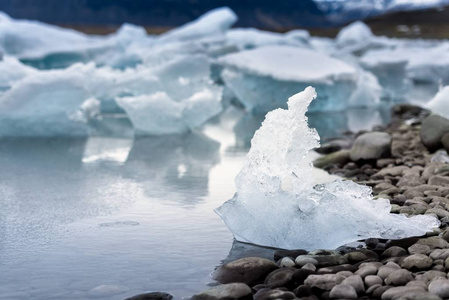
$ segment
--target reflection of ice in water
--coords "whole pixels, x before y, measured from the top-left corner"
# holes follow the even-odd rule
[[[90,137],[87,142],[82,160],[83,163],[90,163],[98,161],[112,161],[120,163],[124,163],[127,159],[132,146],[133,140],[129,139],[124,139],[101,137]]]

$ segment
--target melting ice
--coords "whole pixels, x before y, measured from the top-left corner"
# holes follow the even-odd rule
[[[315,130],[309,128],[305,114],[309,105],[317,96],[313,87],[307,87],[304,91],[289,98],[287,110],[277,109],[268,113],[261,127],[255,134],[251,142],[251,148],[246,158],[242,169],[235,179],[237,192],[233,198],[215,210],[222,218],[237,240],[260,245],[288,249],[316,249],[321,248],[334,249],[343,244],[366,238],[377,238],[396,239],[412,236],[420,236],[438,226],[439,222],[435,217],[422,215],[410,217],[404,215],[390,214],[390,202],[385,199],[374,200],[369,187],[346,180],[338,180],[328,183],[315,185],[314,180],[310,174],[313,167],[304,159],[308,151],[319,146],[319,136]]]

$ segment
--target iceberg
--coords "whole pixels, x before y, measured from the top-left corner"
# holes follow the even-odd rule
[[[188,56],[175,60],[160,67],[154,71],[154,76],[160,80],[160,88],[144,95],[125,97],[117,97],[116,100],[119,106],[124,109],[134,126],[137,135],[155,135],[181,133],[198,127],[208,120],[222,111],[221,97],[223,89],[210,80],[210,63],[207,57],[203,55],[196,56]]]
[[[309,38],[308,32],[304,30],[296,30],[283,34],[274,32],[270,32],[257,29],[253,28],[236,28],[228,31],[226,35],[226,41],[230,44],[237,46],[241,50],[251,49],[264,46],[273,45],[286,45],[302,47],[300,46],[306,46]]]
[[[344,244],[366,238],[398,239],[410,236],[420,236],[438,226],[440,222],[433,216],[420,215],[409,218],[404,215],[390,214],[390,202],[385,199],[373,199],[370,188],[347,180],[336,180],[329,183],[317,184],[311,174],[313,167],[305,158],[308,152],[319,145],[319,135],[315,130],[308,127],[306,113],[308,105],[317,97],[313,87],[307,87],[304,91],[289,98],[287,110],[277,109],[268,113],[261,127],[255,134],[251,142],[251,148],[246,158],[242,169],[235,179],[237,192],[234,197],[215,210],[239,241],[265,246],[288,249],[333,249]]]
[[[222,7],[209,11],[196,20],[174,29],[166,33],[162,34],[158,39],[163,42],[172,41],[201,40],[204,39],[210,42],[213,41],[223,41],[225,38],[225,33],[238,19],[235,13],[229,7]]]
[[[449,86],[444,86],[426,105],[426,107],[431,110],[434,114],[437,114],[445,118],[449,119]]]
[[[277,108],[286,106],[285,99],[300,88],[305,88],[311,84],[315,85],[320,95],[308,110],[313,111],[341,111],[351,105],[372,106],[377,104],[379,99],[375,95],[379,87],[376,78],[369,77],[371,84],[365,84],[366,93],[374,96],[361,101],[357,97],[356,91],[360,94],[359,84],[364,73],[342,60],[334,58],[322,53],[303,48],[277,45],[257,48],[227,55],[219,58],[218,62],[223,68],[221,77],[226,86],[234,93],[237,98],[249,111],[265,113]]]

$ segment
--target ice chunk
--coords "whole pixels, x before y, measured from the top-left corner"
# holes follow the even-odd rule
[[[228,7],[222,7],[209,11],[196,20],[172,30],[160,36],[160,40],[165,42],[175,40],[179,41],[196,39],[219,40],[223,40],[225,33],[237,20],[236,14]]]
[[[22,79],[31,74],[37,72],[35,69],[27,66],[18,61],[15,57],[5,56],[0,62],[0,92],[9,89],[12,85],[14,83],[21,79]]]
[[[362,82],[367,77],[359,78],[363,73],[353,66],[343,61],[315,51],[301,48],[286,46],[268,46],[250,50],[244,51],[219,58],[219,62],[224,68],[221,77],[225,83],[248,110],[256,112],[266,112],[273,109],[286,106],[285,99],[299,88],[304,88],[311,84],[315,85],[320,94],[317,100],[310,107],[310,111],[342,111],[352,103],[365,106],[371,106],[377,104],[378,100],[376,96],[362,101],[357,101],[357,95],[352,96],[356,90],[359,95],[358,84],[363,83],[365,88],[372,89],[365,92],[370,95],[376,95],[379,86],[375,83],[375,79],[371,77],[369,82]]]
[[[407,77],[406,67],[408,63],[407,59],[401,56],[395,56],[389,55],[390,50],[377,50],[373,51],[370,51],[360,58],[360,64],[366,69],[376,75],[383,88],[383,98],[398,99],[403,98],[406,93],[411,87],[411,82]]]
[[[435,96],[435,97],[430,100],[427,104],[427,108],[431,110],[434,113],[449,119],[449,86],[444,86]]]
[[[56,71],[50,72],[40,72],[27,77],[19,81],[10,89],[3,94],[0,99],[0,136],[86,136],[88,133],[88,128],[86,123],[79,119],[79,109],[84,100],[88,98],[86,91],[83,87],[83,83],[87,78],[80,73],[76,72],[66,72],[62,77],[60,72]]]
[[[80,108],[81,111],[86,121],[90,120],[100,115],[100,110],[101,102],[97,99],[94,98],[90,98],[83,102]]]
[[[297,31],[286,34],[264,31],[253,28],[238,28],[229,30],[226,35],[226,39],[228,43],[236,45],[240,50],[250,49],[270,45],[284,45],[299,46],[304,45],[307,38],[306,31]]]
[[[353,53],[359,55],[370,49],[375,49],[380,48],[391,47],[395,46],[395,42],[383,37],[378,37],[374,36],[370,28],[364,23],[360,21],[357,21],[343,28],[338,34],[335,40],[336,46],[340,51]]]
[[[390,205],[387,199],[374,200],[369,187],[357,184],[351,181],[337,180],[330,183],[315,185],[311,173],[312,167],[304,158],[309,151],[319,145],[319,137],[316,131],[308,127],[305,115],[308,105],[316,96],[315,90],[309,86],[302,92],[288,99],[288,110],[278,109],[268,113],[260,129],[255,133],[250,150],[246,158],[242,169],[236,178],[237,195],[216,210],[233,233],[237,240],[260,245],[288,249],[300,249],[335,248],[343,244],[370,237],[392,239],[422,235],[440,224],[433,216],[420,215],[409,218],[404,215],[390,214]]]
[[[155,90],[151,93],[133,97],[118,97],[115,101],[126,111],[134,126],[138,135],[155,135],[181,133],[200,126],[207,120],[221,112],[222,108],[221,101],[222,88],[214,84],[210,79],[210,64],[206,56],[200,55],[195,56],[189,56],[178,59],[163,65],[153,72],[160,81],[160,88]]]

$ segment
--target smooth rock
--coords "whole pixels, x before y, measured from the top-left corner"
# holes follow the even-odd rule
[[[376,275],[369,275],[364,278],[365,285],[368,287],[374,286],[374,285],[378,284],[382,285],[383,283],[383,279]]]
[[[403,248],[396,246],[392,246],[384,251],[381,256],[381,258],[398,257],[407,255],[407,251]]]
[[[425,292],[425,289],[422,288],[417,286],[401,286],[399,287],[394,287],[389,289],[382,294],[381,299],[384,300],[390,300],[400,298],[400,297],[410,293],[418,293]]]
[[[449,280],[435,280],[430,283],[428,287],[429,292],[430,292],[437,295],[442,298],[449,298]]]
[[[428,183],[432,185],[445,186],[449,186],[449,177],[445,176],[437,175],[433,175],[435,176],[430,177]]]
[[[385,279],[385,283],[388,285],[392,285],[399,286],[405,285],[409,282],[413,280],[413,276],[411,272],[407,270],[401,269],[393,272]]]
[[[364,278],[370,275],[376,275],[378,269],[376,267],[372,266],[366,266],[368,267],[358,268],[360,269],[355,272],[355,275],[359,275],[363,278]]]
[[[358,299],[357,294],[355,289],[351,286],[342,284],[343,285],[338,285],[333,288],[330,292],[330,298],[333,299]]]
[[[357,161],[362,159],[366,160],[373,159],[378,159],[386,156],[390,153],[391,137],[388,133],[382,132],[368,132],[357,137],[354,143],[350,153],[350,159],[353,161]]]
[[[414,269],[424,270],[428,269],[432,266],[433,262],[431,258],[426,255],[422,254],[414,254],[405,258],[402,263],[401,266],[406,269],[411,269],[416,268]]]
[[[173,299],[173,295],[163,292],[152,292],[148,293],[145,293],[141,294],[128,298],[124,299],[127,300],[171,300]]]
[[[320,157],[313,162],[313,165],[318,168],[322,168],[329,165],[334,164],[338,164],[343,165],[350,161],[350,150],[342,150]]]
[[[250,287],[243,283],[231,283],[217,286],[196,295],[195,295],[190,299],[194,300],[217,300],[246,299],[252,299],[252,291]]]
[[[295,261],[294,261],[289,257],[285,257],[281,259],[280,264],[281,267],[294,267],[295,265]]]
[[[420,137],[422,142],[428,149],[432,150],[436,150],[442,146],[441,142],[441,138],[449,131],[449,120],[440,116],[436,115],[432,115],[423,120],[420,132]]]
[[[349,285],[353,287],[357,293],[357,294],[361,294],[365,292],[365,289],[363,280],[361,276],[359,275],[353,275],[343,280],[344,281],[340,284],[345,285]]]
[[[315,287],[319,288],[323,290],[330,290],[335,286],[343,282],[346,278],[346,277],[340,275],[334,274],[325,274],[323,275],[310,275],[304,282],[304,284],[311,287]]]
[[[318,262],[316,259],[306,255],[300,255],[302,256],[298,256],[295,260],[295,264],[300,267],[302,267],[307,264],[310,263],[316,266],[317,264],[318,266]]]
[[[271,288],[285,287],[290,288],[294,288],[296,287],[293,281],[293,275],[297,269],[293,268],[282,268],[269,273],[264,282],[264,284]]]
[[[434,260],[444,260],[448,258],[449,256],[449,249],[436,249],[432,251],[429,256],[431,258]]]
[[[295,298],[295,294],[292,292],[276,289],[273,290],[269,289],[262,289],[257,292],[254,296],[254,300],[274,300],[278,299],[285,300],[290,300]]]
[[[217,281],[221,283],[228,283],[241,282],[251,286],[263,281],[267,275],[278,268],[275,263],[269,260],[263,258],[251,257],[242,258],[222,266],[215,271],[212,276]]]

